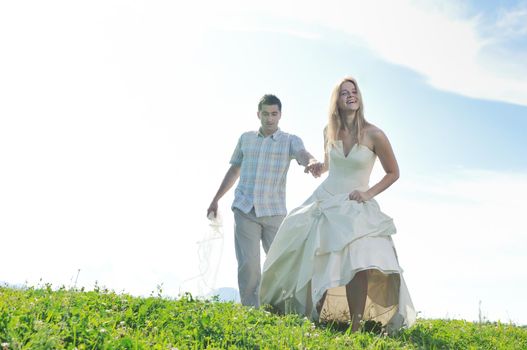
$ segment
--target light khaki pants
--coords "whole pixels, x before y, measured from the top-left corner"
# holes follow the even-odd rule
[[[241,301],[243,305],[259,307],[259,288],[261,277],[260,252],[260,240],[262,243],[263,248],[266,254],[275,236],[277,231],[285,216],[281,215],[274,216],[256,217],[254,207],[249,213],[245,213],[236,208],[233,208],[235,225],[235,248],[238,265],[238,282]]]

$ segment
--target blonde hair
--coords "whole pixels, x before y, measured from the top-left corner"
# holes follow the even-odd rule
[[[337,103],[340,95],[340,89],[343,83],[350,82],[354,84],[357,92],[359,107],[354,118],[352,127],[355,131],[355,136],[358,144],[360,142],[362,130],[367,123],[364,117],[364,107],[361,93],[355,78],[349,76],[344,78],[334,87],[330,99],[328,118],[328,124],[325,129],[325,147],[328,151],[328,147],[333,145],[338,138],[338,134],[340,130],[344,129],[344,124],[345,122],[340,114]]]

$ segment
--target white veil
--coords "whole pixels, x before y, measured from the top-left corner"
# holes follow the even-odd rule
[[[197,242],[198,274],[182,282],[180,288],[180,292],[191,292],[192,296],[205,297],[210,296],[216,287],[216,281],[222,257],[224,241],[223,226],[222,217],[218,211],[216,218],[213,213],[209,213],[207,225],[202,225],[203,235]]]

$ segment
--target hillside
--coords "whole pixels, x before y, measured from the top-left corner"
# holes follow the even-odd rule
[[[96,286],[93,291],[60,289],[54,290],[48,285],[41,288],[21,288],[0,287],[0,341],[2,349],[337,349],[346,347],[372,349],[527,349],[527,329],[509,324],[493,323],[480,324],[457,320],[439,320],[419,319],[416,325],[393,336],[365,331],[351,335],[345,328],[316,325],[306,319],[294,315],[280,316],[261,310],[247,308],[235,303],[197,300],[188,294],[174,300],[155,295],[145,298],[116,293]]]

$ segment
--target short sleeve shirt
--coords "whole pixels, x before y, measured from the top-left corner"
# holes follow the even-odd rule
[[[244,132],[239,139],[230,161],[232,165],[240,166],[240,177],[235,193],[235,197],[232,207],[248,213],[254,206],[256,217],[280,215],[286,215],[286,179],[291,159],[296,159],[301,165],[307,165],[308,159],[305,159],[305,150],[302,140],[297,136],[283,132],[279,128],[275,133],[266,137],[258,131]]]

